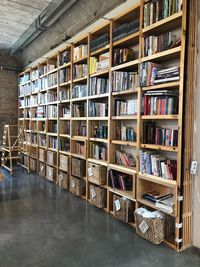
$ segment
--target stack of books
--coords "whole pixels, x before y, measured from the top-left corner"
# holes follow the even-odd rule
[[[178,44],[176,38],[177,38],[176,35],[171,32],[167,32],[158,36],[149,36],[143,37],[142,42],[144,43],[142,44],[143,50],[143,57],[150,56],[159,52],[161,52],[174,47]]]
[[[92,117],[103,117],[108,116],[108,103],[92,102],[90,102],[89,111],[89,116]]]
[[[117,126],[116,128],[115,137],[116,140],[129,141],[136,142],[136,139],[137,135],[135,131],[132,127],[121,126]]]
[[[136,165],[136,161],[133,155],[129,153],[122,151],[116,150],[116,162],[117,164],[129,167],[135,167]]]
[[[52,73],[48,75],[48,87],[54,86],[57,85],[58,82],[57,77],[57,73],[55,72],[56,73]]]
[[[63,52],[62,53],[60,56],[60,65],[66,64],[70,62],[71,60],[71,51],[69,50],[67,50]]]
[[[171,82],[177,81],[180,80],[180,67],[176,66],[167,68],[161,68],[161,65],[155,63],[149,62],[143,62],[140,66],[141,70],[141,74],[140,81],[141,86],[150,86],[156,84]]]
[[[178,144],[178,129],[166,129],[159,126],[157,126],[155,122],[144,122],[143,127],[143,143],[146,144],[153,144],[165,146],[169,146],[176,147]]]
[[[69,68],[63,68],[65,69],[61,69],[59,73],[60,75],[60,83],[62,83],[69,82],[71,79],[71,69]]]
[[[139,76],[137,72],[131,72],[115,71],[113,72],[112,83],[112,90],[113,92],[129,90],[130,89],[138,88],[139,86]]]
[[[178,0],[174,1],[170,0],[160,0],[158,1],[151,1],[148,3],[144,5],[144,27],[146,27],[158,21],[168,17],[182,10],[182,0]]]
[[[47,110],[48,118],[57,118],[57,106],[55,105],[49,105],[48,107],[47,105]]]
[[[86,117],[87,115],[87,103],[82,103],[78,104],[73,104],[72,107],[72,116],[75,117]]]
[[[139,31],[139,19],[135,19],[137,20],[134,20],[130,22],[124,23],[119,26],[118,25],[115,29],[114,27],[113,34],[113,40],[114,42],[123,38],[127,36],[131,35],[131,34],[136,32]]]
[[[73,99],[76,98],[86,97],[87,95],[88,88],[87,84],[81,84],[83,85],[79,84],[81,85],[75,85],[73,88],[72,93],[72,97]]]
[[[90,74],[92,74],[98,71],[105,69],[109,67],[110,54],[111,53],[107,52],[103,54],[102,54],[97,57],[90,57]]]
[[[78,65],[74,65],[74,71],[73,76],[74,74],[74,79],[77,79],[82,78],[86,76],[87,76],[88,72],[88,69],[87,64],[76,64]]]
[[[62,107],[61,112],[61,116],[64,118],[69,118],[71,114],[70,110],[70,106],[64,106],[66,107]]]
[[[138,103],[137,99],[114,99],[114,108],[115,116],[132,115],[137,115],[138,110],[138,106],[137,103]]]
[[[164,90],[160,90],[156,91],[146,91],[148,92],[144,94],[143,103],[143,112],[141,112],[145,115],[168,115],[177,114],[178,112],[178,92],[174,91]]]
[[[90,51],[92,52],[105,46],[108,44],[109,44],[109,34],[107,33],[104,34],[92,40],[90,46]]]
[[[152,151],[146,151],[140,150],[140,157],[139,155],[140,161],[140,172],[143,173],[160,177],[167,179],[174,180],[176,180],[177,174],[177,160],[171,160],[167,159],[162,155],[161,155]]]
[[[131,61],[134,59],[134,54],[133,49],[125,48],[117,48],[113,50],[113,64],[114,66],[124,63]]]
[[[102,160],[107,161],[107,146],[106,146],[102,144],[91,143],[90,148],[90,153],[91,157],[98,160]]]
[[[98,125],[100,126],[94,126],[93,131],[93,136],[94,138],[98,138],[107,139],[108,137],[108,126]]]
[[[115,189],[125,190],[127,191],[131,191],[133,187],[133,181],[132,177],[126,174],[119,172],[111,170],[109,172],[109,186]]]
[[[90,79],[90,89],[89,94],[90,96],[104,94],[108,92],[108,90],[109,84],[108,79],[104,78],[100,78],[95,77],[91,78]]]
[[[87,56],[88,52],[88,46],[83,44],[74,48],[74,61],[78,60]]]

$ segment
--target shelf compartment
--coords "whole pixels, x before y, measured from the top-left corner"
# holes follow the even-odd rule
[[[178,147],[174,147],[166,146],[151,144],[141,144],[142,149],[143,148],[152,149],[164,151],[178,152]]]
[[[108,187],[109,191],[113,193],[129,199],[135,202],[136,202],[136,199],[132,196],[131,192],[133,191],[119,190],[121,189],[114,189],[110,187],[109,188]]]
[[[86,64],[88,56],[85,56],[83,57],[73,61],[73,64],[82,63],[84,63],[85,62]]]
[[[161,184],[165,186],[168,186],[173,188],[177,186],[177,182],[175,180],[165,179],[165,178],[152,175],[151,175],[144,173],[139,172],[138,178],[141,179],[154,182],[154,183]]]

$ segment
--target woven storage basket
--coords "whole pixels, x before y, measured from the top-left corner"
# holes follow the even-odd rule
[[[164,220],[160,218],[143,218],[143,216],[138,214],[136,212],[134,213],[135,217],[136,229],[136,233],[141,237],[155,244],[160,244],[164,239]],[[148,227],[148,229],[144,232],[140,229],[140,225],[142,224],[146,224]]]
[[[106,203],[106,190],[103,188],[98,187],[93,185],[90,185],[90,202],[94,205],[99,208],[104,208]]]
[[[117,195],[113,195],[113,208],[114,216],[121,220],[121,221],[128,222],[133,222],[134,220],[134,205],[133,201],[130,200],[123,197]],[[120,209],[117,210],[116,206],[115,201],[119,201]]]
[[[65,189],[69,189],[69,177],[67,173],[60,171],[59,174],[59,181],[58,182],[60,187],[64,188]]]

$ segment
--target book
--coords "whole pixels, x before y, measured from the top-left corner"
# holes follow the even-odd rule
[[[136,161],[134,157],[131,153],[126,153],[128,152],[116,150],[116,162],[117,164],[129,167],[135,167],[136,165]]]
[[[75,85],[72,90],[72,97],[73,99],[77,98],[86,97],[87,95],[88,88],[87,84],[82,84],[78,85]]]
[[[108,103],[98,102],[90,102],[89,107],[89,116],[92,117],[104,117],[108,116]]]
[[[74,57],[74,61],[75,61],[87,56],[88,52],[88,47],[87,43],[86,45],[84,44],[82,44],[76,47],[74,47],[74,53],[73,51]]]
[[[135,130],[133,129],[135,128],[123,126],[117,126],[116,128],[115,135],[115,139],[118,140],[125,141],[129,141],[136,142],[137,136],[137,134]]]
[[[92,40],[91,39],[90,50],[92,52],[105,46],[108,44],[109,44],[109,34],[107,33],[105,33],[97,37]]]
[[[90,78],[90,85],[89,94],[90,96],[103,94],[108,93],[109,85],[109,80],[106,78],[102,78],[92,77],[94,78]]]
[[[71,51],[69,50],[67,50],[65,51],[60,54],[59,61],[60,65],[63,65],[69,63],[71,60]]]
[[[113,40],[114,42],[119,40],[136,32],[139,31],[139,19],[135,19],[128,22],[124,23],[118,26],[118,24],[113,30]]]
[[[125,48],[115,48],[113,51],[113,64],[114,66],[124,63],[131,61],[134,59],[134,54],[133,49]]]
[[[114,108],[115,116],[132,115],[137,115],[138,111],[138,103],[137,99],[114,99]]]
[[[82,78],[87,76],[88,72],[88,69],[87,64],[75,64],[74,67],[73,78],[76,79]]]

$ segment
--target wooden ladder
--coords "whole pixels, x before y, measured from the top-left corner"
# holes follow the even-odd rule
[[[19,154],[20,150],[20,146],[24,139],[25,141],[26,139],[26,138],[24,126],[23,127],[22,125],[18,132],[18,126],[19,125],[5,125],[4,128],[3,142],[2,151],[1,165],[10,172],[11,176],[13,173],[13,162],[14,160],[18,160],[20,159]]]

